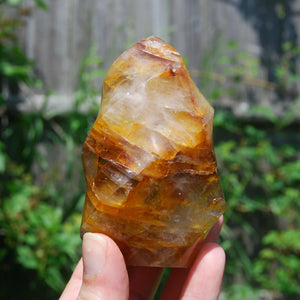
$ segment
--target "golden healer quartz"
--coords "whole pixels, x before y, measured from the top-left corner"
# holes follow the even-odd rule
[[[149,37],[137,43],[126,51],[113,63],[106,76],[103,83],[101,107],[95,123],[84,143],[82,157],[86,181],[86,196],[81,229],[81,236],[86,232],[99,232],[108,235],[118,244],[128,265],[170,267],[187,267],[191,265],[204,238],[214,223],[225,210],[225,203],[218,174],[212,139],[213,121],[214,110],[195,85],[179,53],[164,41],[156,37]]]

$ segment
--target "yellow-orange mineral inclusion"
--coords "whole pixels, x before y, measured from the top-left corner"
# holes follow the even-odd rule
[[[86,197],[81,230],[81,236],[86,232],[101,232],[113,238],[119,246],[128,265],[171,267],[186,267],[190,266],[206,234],[225,209],[225,203],[218,175],[212,140],[213,118],[213,109],[194,84],[179,53],[164,41],[156,37],[150,37],[139,42],[124,52],[113,64],[104,79],[102,101],[98,117],[83,146],[83,162],[86,180]]]

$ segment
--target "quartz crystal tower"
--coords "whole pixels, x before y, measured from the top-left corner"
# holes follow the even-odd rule
[[[171,267],[187,267],[191,265],[202,242],[209,230],[225,209],[225,203],[219,179],[212,141],[213,119],[213,109],[195,85],[179,53],[164,41],[156,37],[150,37],[139,42],[127,50],[113,63],[104,80],[101,106],[97,119],[83,146],[83,162],[86,181],[86,198],[81,229],[81,236],[86,232],[101,232],[113,238],[120,248],[128,265]]]

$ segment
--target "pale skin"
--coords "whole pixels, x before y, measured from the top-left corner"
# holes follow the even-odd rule
[[[60,300],[138,300],[146,300],[150,299],[160,278],[162,272],[162,268],[138,267],[126,267],[123,257],[119,249],[112,239],[102,234],[88,233],[83,236],[82,256],[73,273],[70,280],[60,298]],[[216,243],[223,223],[223,217],[221,217],[212,228],[207,237],[192,267],[188,269],[180,269],[174,268],[171,272],[160,299],[163,300],[217,300],[220,293],[225,264],[225,254],[223,249]]]

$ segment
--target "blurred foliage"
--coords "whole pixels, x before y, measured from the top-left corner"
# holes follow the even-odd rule
[[[8,6],[17,7],[27,0],[0,0],[0,4],[6,4]],[[48,9],[48,7],[45,1],[41,0],[35,0],[33,1],[35,5],[35,6],[43,9],[46,10]]]
[[[224,277],[224,291],[227,299],[291,299],[300,293],[299,287],[300,249],[299,192],[300,178],[299,128],[293,126],[299,110],[300,100],[297,84],[300,80],[295,67],[295,62],[300,52],[290,41],[282,45],[282,54],[275,69],[276,81],[271,83],[262,79],[259,60],[240,50],[238,43],[233,42],[210,49],[201,65],[199,86],[204,95],[218,106],[219,99],[229,97],[236,100],[239,96],[239,87],[249,85],[274,90],[278,98],[287,97],[290,104],[280,118],[270,108],[259,105],[252,105],[248,112],[249,116],[260,116],[264,121],[259,123],[236,118],[231,111],[217,108],[214,121],[215,146],[223,188],[227,202],[227,208],[221,242],[227,254],[226,273]],[[9,99],[19,98],[19,88],[23,85],[41,89],[42,83],[34,78],[34,65],[23,53],[18,45],[15,32],[21,23],[18,18],[6,18],[1,7],[1,2],[17,7],[21,0],[0,2],[0,86],[1,90],[0,107],[1,126],[0,155],[0,278],[1,284],[0,299],[39,298],[48,299],[57,298],[80,256],[80,244],[79,231],[84,195],[84,185],[80,160],[80,148],[95,118],[98,108],[100,87],[98,83],[105,74],[98,54],[93,46],[82,62],[72,111],[63,117],[56,113],[46,113],[48,97],[39,112],[25,115],[9,109]],[[55,155],[60,147],[64,148],[66,159],[63,164],[57,159],[54,167],[49,165],[49,154]],[[42,10],[47,8],[43,1],[34,1]]]
[[[9,181],[2,181],[5,186],[1,193],[3,197],[1,201],[2,210],[0,214],[1,232],[2,242],[7,246],[1,250],[1,258],[4,268],[8,263],[7,259],[11,258],[13,251],[14,259],[25,268],[35,270],[39,279],[43,280],[54,289],[58,290],[63,288],[65,283],[63,274],[70,271],[69,266],[70,262],[78,255],[78,246],[80,242],[78,235],[78,225],[80,227],[81,215],[77,213],[73,213],[65,222],[63,219],[63,209],[58,206],[53,206],[47,203],[48,191],[33,184],[31,175],[24,173],[24,169],[9,162],[4,176],[10,176]],[[2,292],[7,293],[6,295],[11,295],[12,284],[2,286]],[[1,270],[2,276],[6,274],[5,270]],[[6,279],[2,278],[2,283]]]
[[[300,79],[292,62],[299,54],[300,48],[295,46],[290,42],[284,44],[281,57],[276,68],[276,82],[270,83],[258,79],[260,74],[259,61],[253,58],[246,52],[239,50],[237,42],[231,42],[223,49],[223,55],[218,55],[215,61],[211,55],[206,63],[210,68],[202,73],[204,80],[200,80],[200,88],[217,106],[219,98],[228,97],[238,100],[237,89],[242,84],[249,84],[273,89],[280,99],[283,95],[289,99],[289,106],[281,116],[276,116],[269,107],[254,104],[248,111],[249,116],[262,116],[264,121],[257,123],[238,119],[229,111],[216,109],[214,122],[215,146],[227,207],[225,214],[225,223],[221,237],[223,246],[227,254],[227,262],[225,278],[225,290],[229,299],[266,299],[258,292],[264,290],[268,292],[267,299],[291,299],[300,292],[300,278],[299,274],[300,258],[299,244],[300,224],[299,218],[300,178],[300,155],[299,150],[300,138],[297,127],[288,127],[299,115],[299,91],[296,86]]]
[[[66,281],[79,258],[81,241],[79,235],[79,230],[81,219],[81,209],[84,198],[84,183],[80,182],[77,189],[71,186],[74,182],[74,176],[81,165],[78,144],[81,144],[88,130],[90,119],[80,113],[77,105],[66,120],[62,122],[57,118],[46,114],[47,99],[39,112],[35,113],[22,114],[10,108],[11,103],[20,101],[20,89],[25,85],[34,89],[42,87],[42,83],[34,77],[34,64],[24,54],[18,44],[16,31],[21,24],[21,10],[17,5],[22,1],[1,1],[0,8],[0,118],[1,129],[0,150],[0,279],[1,284],[0,299],[21,299],[38,298],[47,299],[56,298],[65,285]],[[55,145],[63,147],[67,155],[67,160],[62,168],[52,171],[47,159],[47,153],[56,150]],[[16,9],[8,17],[1,4],[5,2],[7,4],[16,5]],[[36,5],[45,9],[44,1],[35,1]],[[33,172],[34,168],[39,171]]]

